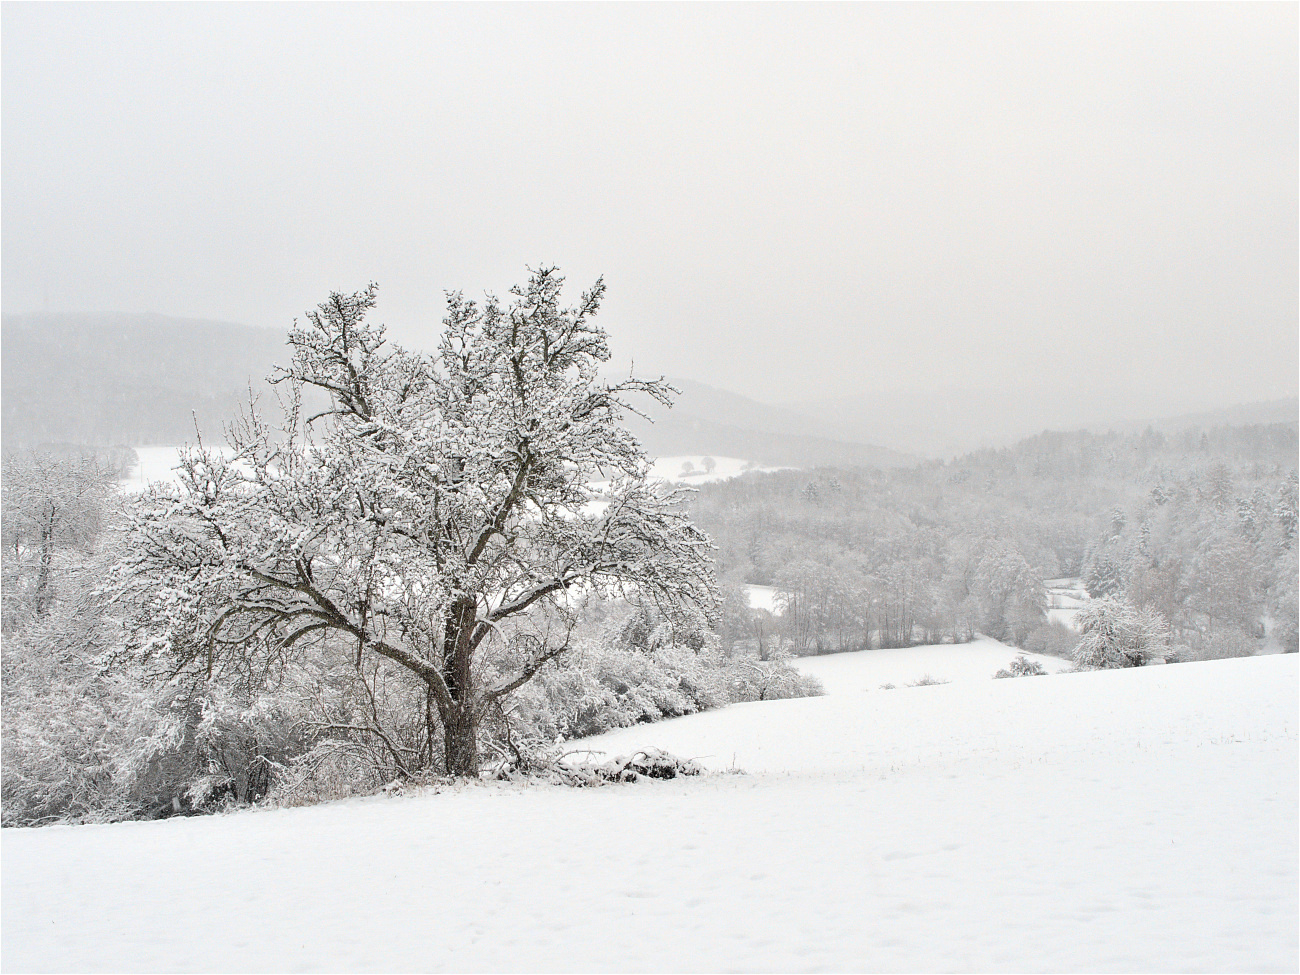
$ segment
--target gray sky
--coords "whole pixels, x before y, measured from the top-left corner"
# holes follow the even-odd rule
[[[380,282],[380,317],[408,345],[433,345],[446,289],[503,292],[539,261],[561,265],[575,293],[603,272],[610,289],[603,317],[620,363],[697,379],[773,402],[925,387],[1047,389],[1083,409],[1118,400],[1172,411],[1297,393],[1297,5],[456,5],[418,6],[7,4],[3,8],[3,309],[142,311],[282,327],[331,292]]]

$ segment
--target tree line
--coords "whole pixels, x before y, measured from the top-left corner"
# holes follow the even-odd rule
[[[768,622],[799,653],[819,653],[968,639],[976,630],[1028,649],[1068,654],[1078,638],[1047,619],[1044,580],[1082,576],[1092,597],[1110,596],[1161,615],[1172,646],[1191,656],[1236,655],[1260,649],[1266,637],[1291,651],[1296,647],[1296,425],[1275,424],[1186,431],[1172,437],[1150,430],[1138,434],[1046,433],[1008,448],[897,470],[837,469],[751,473],[736,480],[702,485],[691,502],[694,518],[716,540],[719,577],[728,583],[774,585],[785,613]]]

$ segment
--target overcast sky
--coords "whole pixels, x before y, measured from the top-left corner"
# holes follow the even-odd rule
[[[329,294],[380,282],[379,317],[408,345],[433,346],[447,289],[502,292],[539,262],[561,265],[575,293],[603,273],[610,291],[603,315],[621,365],[697,379],[771,402],[925,387],[1054,389],[1064,401],[1142,403],[1155,412],[1296,395],[1297,381],[1297,5],[480,5],[400,6],[27,4],[3,5],[3,310],[146,311],[281,327]]]

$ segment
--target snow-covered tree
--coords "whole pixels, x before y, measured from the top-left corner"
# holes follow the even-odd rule
[[[1041,575],[1034,570],[1019,552],[1004,544],[993,544],[985,551],[976,564],[970,586],[971,594],[979,608],[981,627],[991,635],[1021,645],[1026,637],[1046,619],[1046,594]]]
[[[1089,602],[1076,618],[1076,622],[1083,635],[1074,652],[1075,663],[1083,669],[1105,669],[1141,666],[1155,657],[1162,656],[1167,643],[1168,627],[1162,616],[1150,610],[1136,608],[1128,602],[1112,596],[1106,596]]]
[[[3,533],[6,621],[10,621],[22,605],[29,606],[38,618],[47,615],[54,595],[53,578],[56,552],[67,547],[85,550],[92,545],[102,526],[108,500],[114,492],[116,474],[110,466],[91,452],[74,456],[59,456],[46,452],[32,450],[6,455],[3,464]]]
[[[482,305],[451,293],[438,354],[417,354],[387,343],[383,328],[366,322],[377,289],[331,297],[289,334],[293,363],[272,380],[288,385],[286,428],[278,438],[252,411],[228,431],[228,453],[197,446],[182,454],[179,488],[155,487],[133,506],[134,549],[119,569],[120,594],[136,607],[133,645],[143,656],[211,676],[232,662],[245,671],[263,670],[321,643],[352,647],[357,663],[373,656],[397,666],[422,686],[430,758],[440,731],[442,768],[449,774],[475,774],[480,764],[477,729],[485,713],[568,648],[565,627],[539,627],[505,674],[483,665],[483,649],[548,606],[547,619],[564,618],[575,595],[594,592],[652,601],[666,610],[712,610],[716,594],[708,539],[685,518],[677,492],[646,480],[649,468],[639,444],[620,424],[630,394],[643,393],[667,405],[673,390],[661,381],[602,382],[597,371],[610,357],[605,331],[593,322],[605,289],[600,281],[572,308],[560,307],[562,279],[553,268],[542,268],[504,304],[490,295]],[[330,394],[331,410],[305,418],[299,405],[308,386]],[[602,481],[603,509],[594,514],[595,481]]]
[[[1092,599],[1116,595],[1125,590],[1125,577],[1124,568],[1116,558],[1109,554],[1104,554],[1088,567],[1085,578],[1085,588]]]

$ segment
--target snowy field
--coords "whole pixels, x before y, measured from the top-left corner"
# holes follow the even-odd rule
[[[750,609],[764,609],[775,614],[779,614],[779,609],[777,603],[775,587],[752,584],[747,584],[743,587],[746,592]]]
[[[817,677],[829,694],[880,690],[885,683],[900,688],[928,677],[940,681],[961,682],[989,680],[1000,669],[1006,668],[1018,655],[1037,662],[1051,675],[1070,669],[1074,663],[1060,658],[1024,652],[987,637],[980,637],[966,644],[887,649],[799,658],[793,661],[799,670]]]
[[[128,477],[119,482],[124,491],[133,492],[143,491],[149,484],[157,482],[174,482],[176,478],[175,468],[178,462],[178,448],[173,446],[134,447],[139,462],[131,471]]]
[[[651,477],[693,485],[725,480],[736,477],[747,471],[771,472],[790,468],[757,466],[743,459],[717,456],[712,458],[716,464],[711,472],[705,472],[706,457],[702,455],[681,455],[655,459],[652,466]],[[683,469],[688,464],[692,467],[689,473]]]
[[[1078,631],[1078,627],[1076,622],[1079,612],[1087,605],[1089,598],[1087,591],[1083,586],[1083,580],[1077,577],[1045,580],[1044,585],[1047,591],[1048,601],[1047,617],[1050,621],[1060,623]]]
[[[449,971],[1295,971],[1297,967],[1297,656],[1290,655],[1008,680],[964,680],[879,693],[853,690],[880,682],[882,655],[866,654],[814,660],[833,692],[824,698],[754,703],[610,734],[584,743],[614,753],[649,744],[747,773],[582,790],[483,784],[304,808],[119,825],[3,830],[2,967],[7,971]]]
[[[691,485],[723,480],[735,477],[747,470],[768,471],[783,469],[751,466],[749,462],[738,458],[714,457],[715,467],[711,473],[704,473],[705,457],[701,455],[683,455],[656,459],[652,464],[651,476],[657,479]],[[128,477],[119,482],[125,491],[141,491],[151,483],[174,481],[179,448],[172,446],[135,447],[139,462]],[[694,470],[688,474],[682,470],[688,462]]]

